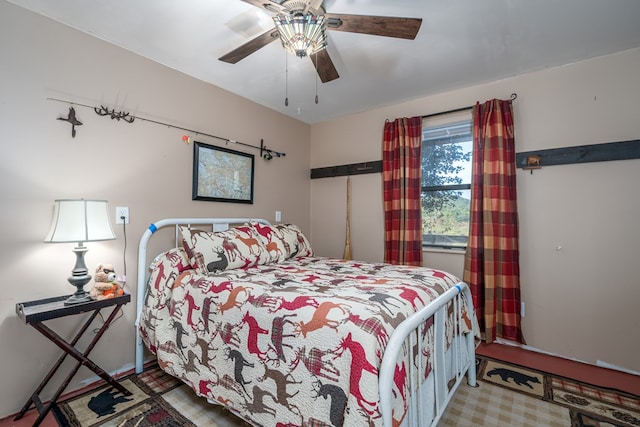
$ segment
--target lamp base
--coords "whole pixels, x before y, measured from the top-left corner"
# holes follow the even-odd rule
[[[75,293],[69,297],[69,298],[64,301],[64,306],[73,305],[89,302],[94,300],[89,296],[91,295],[85,291],[84,290],[82,294]]]
[[[84,255],[87,250],[80,241],[77,247],[75,247],[73,251],[76,255],[76,263],[71,276],[67,279],[71,285],[76,286],[76,292],[64,302],[64,305],[73,305],[93,301],[89,294],[89,293],[84,290],[84,286],[91,280],[92,276],[89,275],[84,260]]]

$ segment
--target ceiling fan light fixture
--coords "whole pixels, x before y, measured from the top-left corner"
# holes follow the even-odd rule
[[[324,15],[318,14],[296,12],[292,14],[281,14],[273,17],[277,29],[283,46],[287,51],[299,57],[303,57],[312,55],[327,47],[326,30],[326,21]]]

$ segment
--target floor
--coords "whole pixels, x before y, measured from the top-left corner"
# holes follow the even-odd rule
[[[513,363],[586,382],[591,384],[618,389],[640,396],[640,378],[634,375],[556,357],[536,352],[528,351],[517,347],[498,344],[482,344],[477,350],[477,354]],[[8,417],[0,420],[0,427],[15,426],[13,427],[31,426],[38,416],[32,408],[20,421],[13,421],[13,416]],[[52,414],[48,414],[44,421],[40,425],[44,427],[55,427],[57,424]]]

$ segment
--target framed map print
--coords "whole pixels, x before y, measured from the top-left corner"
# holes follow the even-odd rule
[[[254,170],[254,155],[202,143],[195,141],[194,149],[192,195],[192,200],[199,200],[244,203],[253,204]]]

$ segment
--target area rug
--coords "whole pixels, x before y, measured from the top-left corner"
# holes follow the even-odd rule
[[[108,427],[146,427],[150,426],[171,427],[183,426],[188,427],[251,427],[220,406],[210,404],[203,398],[196,396],[190,388],[177,379],[165,373],[156,365],[137,375],[131,375],[119,380],[133,395],[125,396],[108,384],[57,404],[52,410],[60,426],[79,427],[99,426]]]
[[[476,362],[479,387],[470,387],[464,381],[454,396],[438,426],[509,426],[532,427],[546,426],[553,427],[640,427],[640,397],[615,390],[599,387],[562,377],[487,358],[478,357]]]
[[[470,387],[464,381],[454,396],[438,426],[465,427],[469,426],[568,427],[640,427],[640,397],[583,383],[515,365],[486,358],[478,357],[477,363],[479,387]],[[197,397],[189,388],[178,380],[164,373],[157,366],[146,369],[143,373],[126,377],[120,380],[126,388],[132,392],[132,396],[124,396],[109,386],[104,386],[58,404],[53,410],[60,426],[85,427],[95,426],[116,427],[176,426],[219,427],[245,427],[249,425],[221,407],[207,403],[205,399]]]

